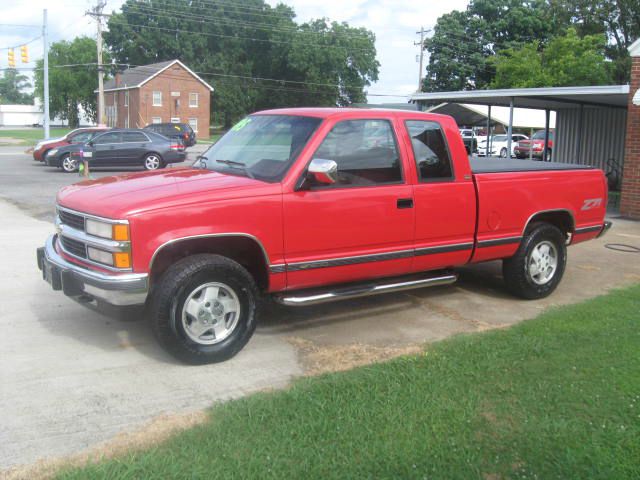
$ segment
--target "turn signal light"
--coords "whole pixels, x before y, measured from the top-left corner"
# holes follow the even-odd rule
[[[129,241],[129,229],[128,225],[124,224],[114,224],[112,228],[112,239],[119,241]]]
[[[121,252],[117,253],[113,253],[114,262],[114,266],[118,268],[131,268],[131,258],[129,253]]]

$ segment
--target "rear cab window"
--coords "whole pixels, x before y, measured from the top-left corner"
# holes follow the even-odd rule
[[[423,183],[432,182],[452,181],[455,179],[453,167],[446,137],[439,123],[434,121],[422,120],[406,120],[405,125],[411,141],[412,149],[417,169],[419,182]]]

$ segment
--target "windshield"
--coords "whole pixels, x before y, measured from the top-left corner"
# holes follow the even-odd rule
[[[539,130],[541,131],[537,131],[533,136],[532,139],[543,140],[544,140],[545,136],[545,131],[543,130]],[[553,140],[554,131],[549,131],[549,139],[552,140]]]
[[[269,182],[280,182],[290,166],[301,152],[311,136],[321,122],[322,118],[282,115],[252,115],[240,121],[215,144],[210,147],[194,164],[195,167],[247,176]]]

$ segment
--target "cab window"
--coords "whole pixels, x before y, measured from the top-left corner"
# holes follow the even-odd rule
[[[356,186],[364,186],[399,183],[403,181],[399,155],[390,121],[375,119],[349,120],[337,123],[325,138],[313,158],[332,160],[336,162],[338,169],[338,180],[335,184],[319,186],[316,188],[330,188]]]
[[[97,144],[102,144],[121,143],[121,134],[118,132],[109,132],[97,137],[93,140],[94,144],[99,145]]]
[[[445,137],[438,123],[431,121],[408,120],[405,124],[411,139],[414,156],[418,171],[420,182],[440,181],[453,179],[453,171],[450,157]]]

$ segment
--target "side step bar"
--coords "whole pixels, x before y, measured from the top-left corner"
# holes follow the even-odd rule
[[[436,276],[424,277],[409,277],[389,279],[382,279],[376,283],[368,282],[364,284],[353,284],[346,286],[330,286],[323,289],[303,290],[299,291],[278,293],[273,295],[274,301],[287,306],[304,306],[313,305],[335,301],[385,293],[395,292],[426,287],[448,285],[453,283],[458,279],[457,274],[448,272]]]

